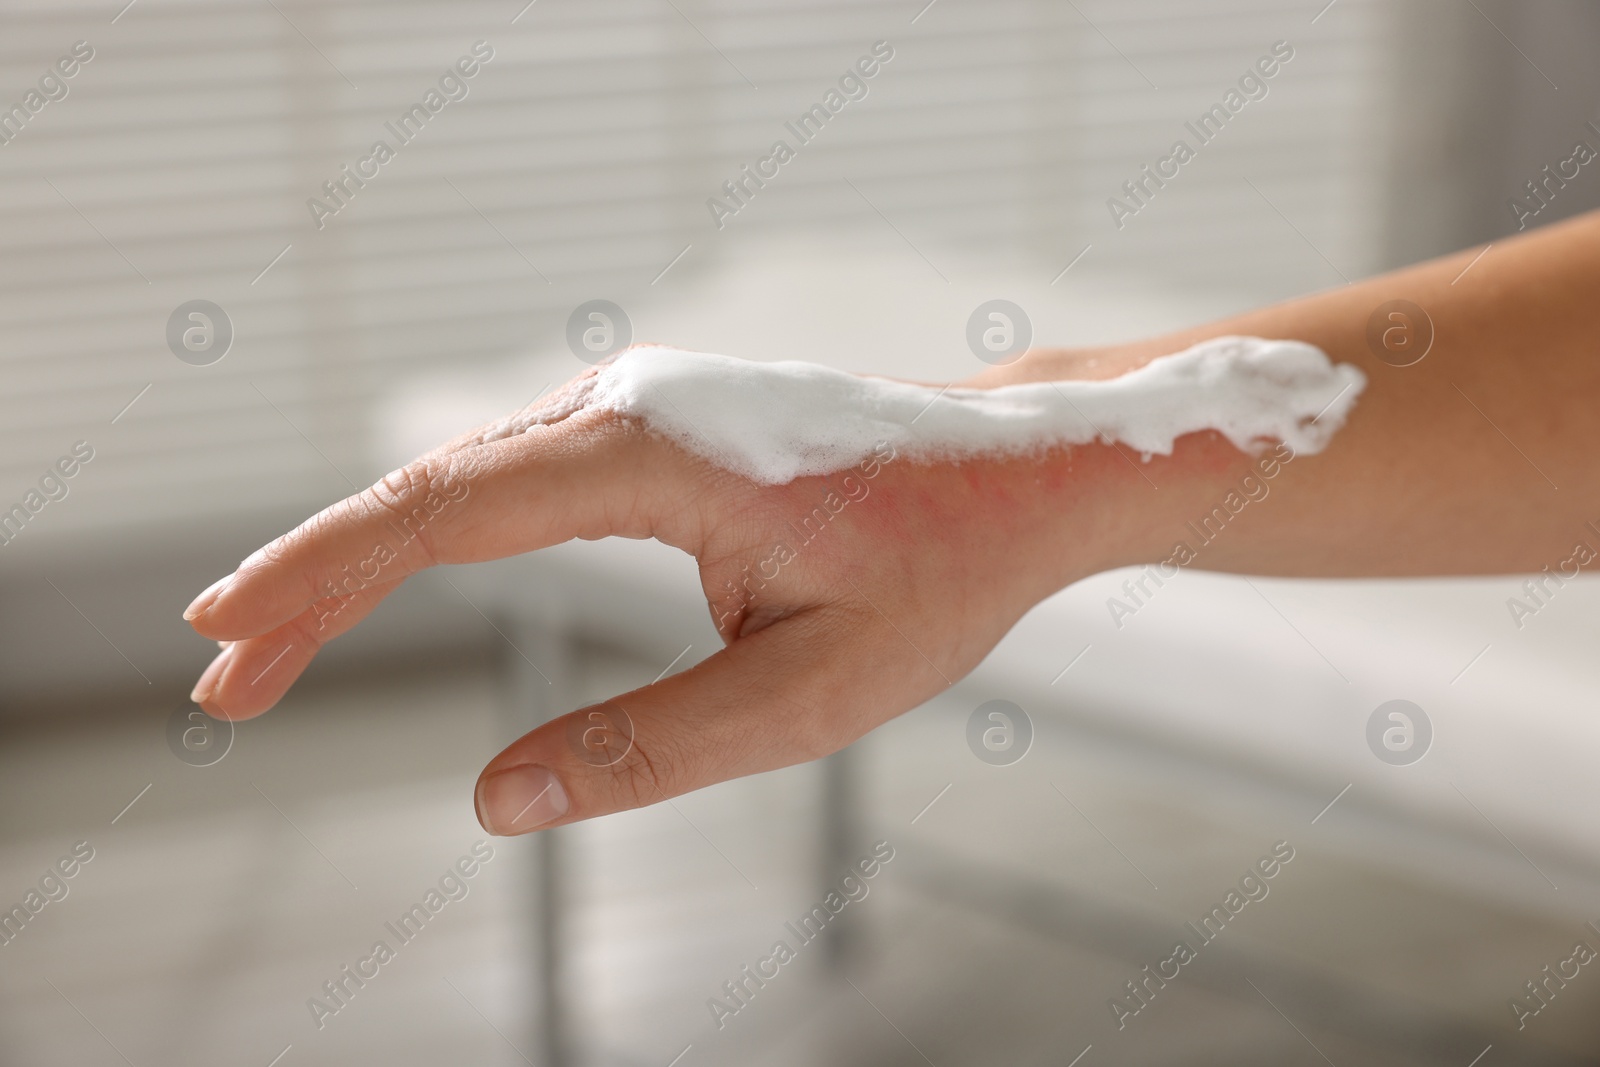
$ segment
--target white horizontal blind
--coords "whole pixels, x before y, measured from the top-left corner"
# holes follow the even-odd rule
[[[1077,271],[1133,271],[1138,284],[1199,278],[1265,297],[1336,282],[1375,264],[1379,166],[1367,150],[1389,54],[1381,6],[1345,0],[1320,18],[1303,2],[939,0],[935,3],[665,0],[428,2],[136,3],[118,13],[119,3],[11,5],[0,17],[0,101],[10,105],[80,39],[95,55],[0,153],[0,509],[22,498],[50,463],[85,438],[97,456],[0,556],[0,569],[72,532],[174,529],[247,510],[312,508],[383,472],[369,445],[375,396],[394,376],[422,366],[463,368],[527,348],[559,349],[567,312],[581,300],[641,292],[671,264],[657,289],[786,233],[836,227],[916,253],[934,273],[960,274],[970,252],[1033,263],[1049,277],[1090,245]],[[1297,56],[1202,155],[1120,231],[1104,205],[1279,38],[1292,41]],[[166,349],[167,315],[196,297],[222,305],[237,332],[230,354],[211,367],[186,366]],[[783,125],[811,107],[880,39],[895,55],[812,143],[799,147]],[[705,201],[782,136],[798,147],[796,157],[719,231]],[[495,54],[409,145],[387,129],[481,39]],[[305,202],[383,137],[398,153],[319,231]]]

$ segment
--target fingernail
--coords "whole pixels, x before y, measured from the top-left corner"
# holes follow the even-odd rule
[[[529,831],[554,820],[567,813],[571,804],[561,784],[549,769],[539,765],[523,765],[496,772],[486,777],[479,786],[478,809],[480,820],[488,831],[499,836],[511,836]]]
[[[182,617],[186,621],[192,621],[209,609],[237,572],[233,572],[215,582],[194,599],[185,610]]]
[[[197,704],[202,704],[210,699],[220,677],[231,657],[232,645],[228,645],[219,653],[201,675],[190,695],[191,700]]]

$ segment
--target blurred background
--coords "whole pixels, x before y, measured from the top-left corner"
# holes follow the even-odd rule
[[[190,597],[260,544],[446,436],[517,407],[584,368],[565,340],[573,309],[596,298],[618,305],[634,338],[940,382],[983,369],[964,339],[972,309],[998,297],[1023,307],[1039,344],[1101,343],[1176,328],[1545,224],[1600,204],[1600,179],[1587,166],[1528,218],[1510,204],[1581,141],[1600,149],[1600,10],[1577,0],[985,0],[577,0],[27,2],[0,12],[0,330],[0,508],[30,513],[0,548],[0,908],[23,908],[0,939],[0,1064],[658,1064],[1578,1064],[1600,1051],[1600,972],[1567,960],[1600,941],[1596,587],[1573,582],[1519,628],[1506,605],[1523,580],[1310,583],[1183,575],[1119,625],[1106,606],[1129,574],[1094,577],[1041,604],[969,679],[833,758],[541,836],[503,842],[412,940],[388,930],[484,838],[470,808],[473,779],[489,755],[542,720],[689,666],[718,648],[689,559],[654,543],[604,542],[421,576],[322,657],[277,710],[230,733],[188,719],[187,691],[213,652],[178,617]],[[1120,225],[1108,206],[1280,41],[1292,50],[1260,95]],[[1109,1007],[1152,967],[1280,841],[1295,858],[1135,1016]],[[879,841],[894,855],[816,942],[740,1002],[727,991]],[[787,128],[874,53],[879,67],[807,143]],[[220,310],[197,352],[169,344],[169,320],[196,299]],[[783,139],[795,156],[740,204],[723,190]],[[1370,741],[1369,721],[1395,699],[1414,733],[1398,751]],[[327,993],[380,939],[399,947],[375,978]],[[93,456],[40,503],[41,478],[74,449]],[[345,178],[382,138],[395,150],[359,187]],[[403,140],[390,129],[432,90],[439,105]],[[475,73],[440,83],[463,56]]]

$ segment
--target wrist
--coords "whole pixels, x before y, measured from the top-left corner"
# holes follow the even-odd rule
[[[1292,479],[1280,477],[1296,456],[1292,448],[1269,441],[1253,452],[1242,451],[1217,431],[1203,430],[1178,437],[1170,454],[1145,456],[1124,445],[1102,441],[1048,451],[1022,462],[1029,470],[995,475],[1005,482],[1027,482],[1031,528],[1041,533],[1032,547],[1040,564],[1034,571],[1043,580],[1030,590],[1040,598],[1091,574],[1124,566],[1155,565],[1229,570],[1250,569],[1254,554],[1270,540],[1284,506],[1263,510],[1258,503]],[[1032,350],[1013,364],[988,369],[961,384],[986,389],[1033,382],[1110,379],[1125,374],[1182,345],[1147,341],[1132,345]],[[1252,534],[1218,538],[1246,509],[1257,513],[1242,523]]]

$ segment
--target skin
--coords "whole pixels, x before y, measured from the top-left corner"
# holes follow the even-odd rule
[[[1149,463],[1103,442],[1021,458],[927,464],[898,456],[866,469],[763,487],[726,472],[613,415],[581,406],[589,372],[535,406],[441,446],[260,549],[193,603],[184,617],[224,648],[197,683],[193,699],[216,717],[248,719],[275,705],[325,642],[357,624],[407,575],[434,564],[490,560],[578,538],[653,537],[693,555],[725,648],[692,669],[534,729],[490,761],[476,787],[478,818],[491,833],[516,834],[640,806],[729,779],[822,757],[934,695],[973,669],[1022,615],[1047,595],[1106,568],[1159,562],[1260,463],[1211,432],[1192,434]],[[963,384],[985,388],[1023,381],[1109,378],[1209,337],[1232,333],[1308,341],[1368,374],[1369,386],[1326,451],[1284,463],[1271,480],[1271,498],[1198,552],[1192,567],[1258,575],[1343,577],[1536,572],[1569,556],[1600,504],[1600,364],[1593,353],[1600,330],[1600,213],[1494,244],[1475,264],[1476,249],[1183,332],[1110,348],[1037,350]],[[1380,304],[1402,297],[1426,308],[1436,332],[1430,352],[1414,366],[1392,367],[1367,348],[1367,321]],[[437,512],[366,587],[341,597],[327,595],[416,506]],[[780,568],[771,563],[776,543],[796,544],[795,528],[832,490],[851,502]]]

